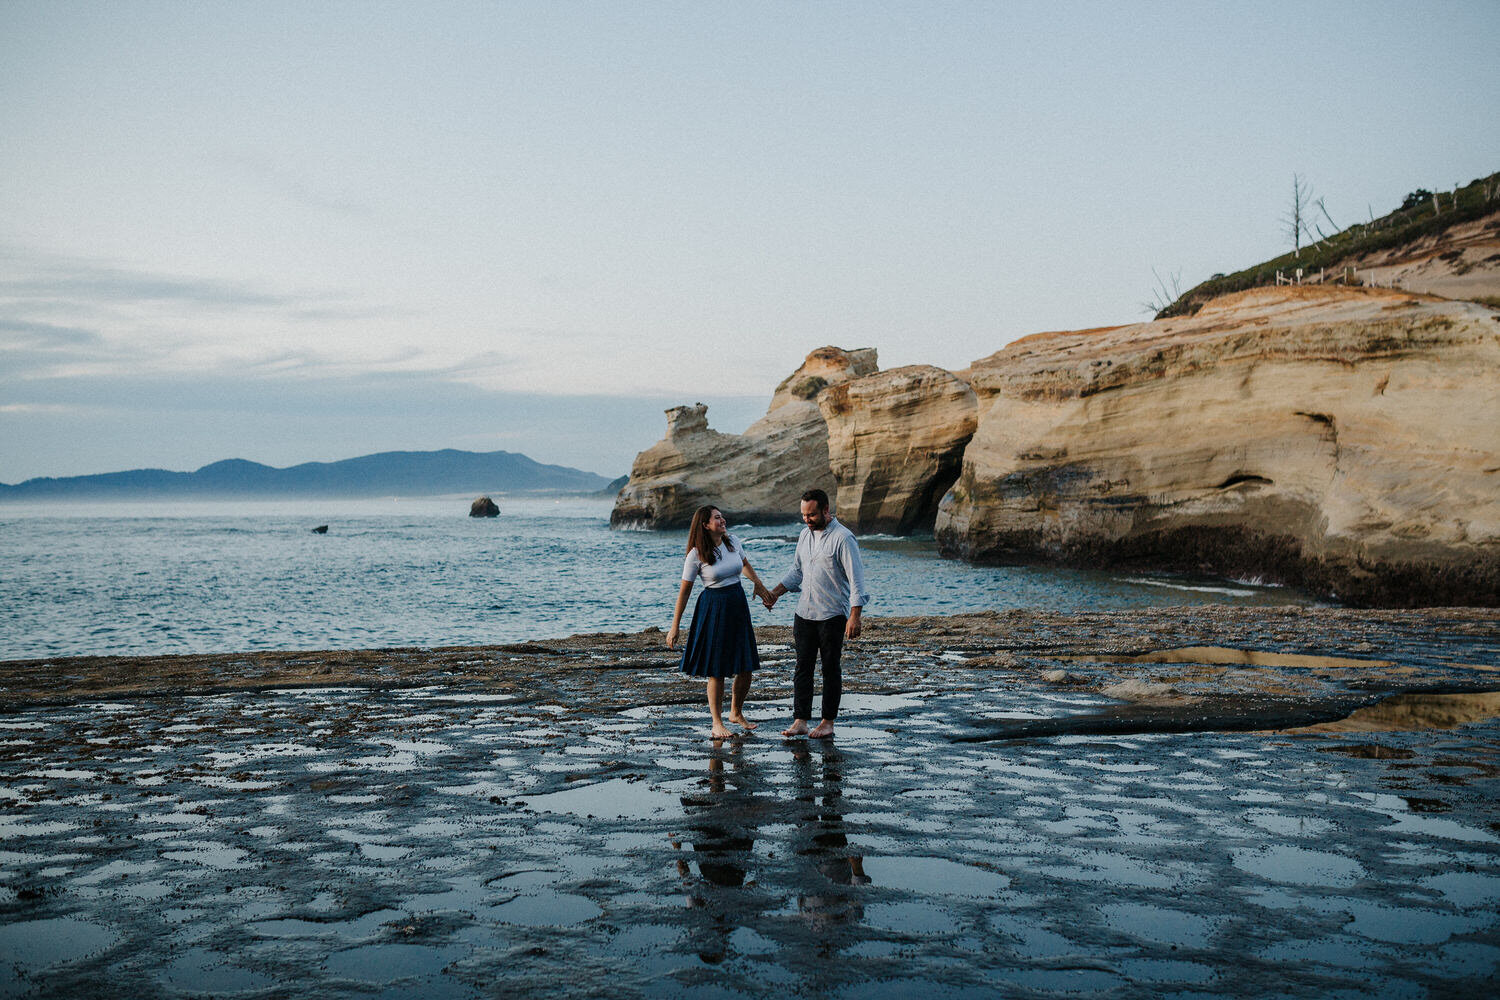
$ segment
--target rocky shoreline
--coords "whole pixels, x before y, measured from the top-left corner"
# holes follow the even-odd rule
[[[576,636],[503,646],[32,660],[0,662],[0,996],[189,995],[671,998],[676,997],[1106,995],[1481,995],[1500,970],[1500,718],[1500,622],[1493,611],[1196,607],[1065,615],[1036,611],[872,620],[845,656],[849,687],[834,741],[775,736],[789,699],[787,629],[759,629],[764,664],[747,708],[761,729],[720,743],[708,739],[701,685],[680,677],[658,631]]]
[[[939,616],[867,617],[865,635],[846,649],[846,675],[853,692],[889,692],[981,678],[988,684],[1046,687],[1119,699],[1127,708],[1036,723],[982,727],[967,739],[1019,738],[1075,732],[1159,732],[1267,730],[1334,721],[1390,695],[1500,690],[1500,616],[1488,609],[1451,608],[1386,611],[1313,607],[1252,608],[1206,605],[1066,614],[1034,609]],[[587,634],[508,645],[33,659],[0,662],[0,713],[114,698],[157,698],[337,687],[392,690],[431,687],[577,705],[579,711],[613,712],[644,703],[696,705],[698,693],[692,684],[663,690],[662,681],[676,681],[677,656],[665,650],[659,628],[639,632]],[[773,662],[790,648],[789,626],[761,626],[755,632]],[[757,680],[757,698],[790,697],[785,670],[765,670]]]

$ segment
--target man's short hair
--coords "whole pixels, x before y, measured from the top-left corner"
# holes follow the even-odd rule
[[[801,502],[815,502],[821,509],[825,510],[829,509],[829,498],[826,492],[819,488],[814,488],[806,491],[801,497]]]

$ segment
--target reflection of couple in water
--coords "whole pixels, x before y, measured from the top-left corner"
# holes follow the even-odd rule
[[[726,957],[730,937],[739,927],[754,926],[757,916],[782,909],[788,900],[761,887],[761,868],[794,868],[792,874],[767,880],[767,887],[790,884],[799,886],[796,912],[818,928],[860,923],[864,913],[862,893],[851,889],[871,882],[864,874],[863,857],[852,853],[843,817],[843,757],[831,742],[794,744],[791,749],[793,794],[762,795],[767,783],[758,760],[737,741],[710,751],[704,791],[683,795],[686,829],[670,838],[679,853],[674,864],[685,888],[688,907],[701,913],[692,947],[705,962],[716,963]],[[769,824],[788,831],[785,849],[754,852],[760,826]],[[806,942],[825,957],[837,949],[836,939],[818,935]]]
[[[682,671],[690,676],[706,678],[713,740],[731,736],[722,715],[724,679],[732,677],[729,721],[749,732],[758,726],[743,715],[752,672],[759,667],[757,646],[740,575],[752,581],[755,596],[770,611],[787,592],[800,592],[792,629],[796,658],[792,723],[781,734],[787,737],[832,738],[842,687],[840,659],[844,640],[860,636],[862,608],[868,603],[858,546],[852,533],[831,515],[827,493],[817,488],[803,494],[799,512],[803,525],[788,571],[774,589],[768,589],[754,571],[741,540],[729,533],[724,515],[713,505],[699,507],[691,522],[681,583],[667,640],[668,649],[675,648],[687,600],[695,583],[703,583],[683,650]],[[810,730],[814,663],[821,658],[823,683],[821,721]]]

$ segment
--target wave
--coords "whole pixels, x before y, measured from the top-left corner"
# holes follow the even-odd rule
[[[1223,594],[1237,596],[1252,596],[1255,592],[1249,589],[1219,586],[1185,584],[1135,577],[1129,578],[1116,578],[1117,582],[1195,592]]]

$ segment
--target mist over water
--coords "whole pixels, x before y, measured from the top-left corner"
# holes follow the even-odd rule
[[[610,531],[607,498],[499,498],[500,518],[469,519],[469,497],[343,501],[140,503],[0,506],[0,660],[75,655],[199,653],[272,649],[339,649],[508,643],[596,631],[631,631],[669,624],[686,541],[685,532]],[[1029,567],[976,567],[938,557],[930,539],[861,538],[874,615],[934,614],[1025,607],[1064,611],[1205,603],[1260,604],[1313,603],[1298,591],[1211,579]],[[785,525],[731,528],[745,543],[752,563],[770,585],[784,572],[800,527],[791,515]],[[794,604],[787,598],[772,613],[752,604],[755,624],[790,624]]]

